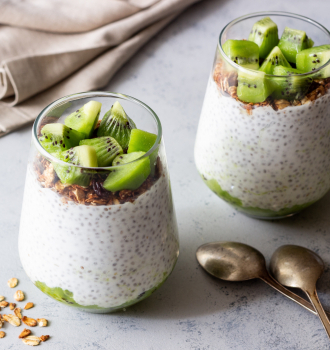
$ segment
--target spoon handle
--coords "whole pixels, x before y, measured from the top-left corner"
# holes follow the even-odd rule
[[[287,289],[278,282],[266,271],[265,271],[263,275],[259,277],[261,279],[276,290],[306,309],[316,315],[317,315],[317,313],[314,308],[312,304],[296,294],[291,291]]]
[[[305,290],[305,292],[309,298],[311,302],[315,308],[320,319],[329,338],[330,338],[330,323],[328,317],[327,317],[323,308],[318,297],[315,287],[314,290],[311,292],[307,290]]]

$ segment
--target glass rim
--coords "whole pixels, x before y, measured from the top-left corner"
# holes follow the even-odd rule
[[[67,95],[54,101],[45,107],[39,114],[35,120],[32,129],[32,140],[38,152],[53,162],[66,166],[67,166],[96,171],[104,170],[108,171],[112,169],[127,166],[150,156],[157,148],[162,138],[162,126],[159,118],[155,112],[145,103],[131,96],[122,93],[103,91],[92,91],[88,92],[83,92]],[[92,98],[95,97],[110,97],[117,98],[132,102],[143,107],[153,117],[157,127],[157,137],[154,144],[150,150],[140,157],[128,163],[117,165],[113,165],[106,167],[89,167],[77,165],[67,162],[65,162],[55,157],[45,150],[40,143],[38,137],[38,127],[39,121],[54,109],[68,102],[86,98]]]
[[[241,16],[231,21],[221,30],[218,41],[218,47],[222,55],[230,65],[239,70],[250,72],[258,72],[258,71],[243,67],[234,62],[227,56],[223,50],[221,43],[222,37],[229,28],[234,25],[244,20],[251,18],[262,16],[278,16],[289,17],[302,20],[311,24],[317,27],[327,34],[330,39],[330,33],[328,29],[321,24],[305,16],[300,15],[288,12],[280,11],[260,11]],[[282,76],[284,75],[280,75],[264,74],[268,77],[285,78],[294,76],[303,77],[313,75],[323,69],[330,64],[330,58],[325,64],[318,68],[313,71],[308,72],[299,74],[293,74]]]

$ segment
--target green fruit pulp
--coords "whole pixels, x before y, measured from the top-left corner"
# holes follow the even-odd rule
[[[286,67],[291,68],[291,66],[284,56],[279,47],[275,46],[264,61],[259,70],[264,72],[267,74],[273,74],[274,68],[279,65]]]
[[[237,95],[239,99],[245,102],[259,103],[265,101],[272,92],[273,91],[273,87],[271,83],[267,78],[265,73],[260,71],[252,71],[248,72],[238,72],[238,80]]]
[[[273,47],[277,45],[279,41],[278,34],[278,28],[276,24],[269,17],[265,17],[254,24],[249,36],[248,40],[256,43],[259,47],[259,58],[266,58],[269,53],[273,48]]]
[[[206,180],[202,175],[202,177],[207,186],[218,196],[234,207],[238,211],[250,216],[261,219],[272,219],[281,218],[285,217],[290,216],[301,211],[316,202],[315,201],[306,203],[301,205],[297,205],[290,207],[282,208],[277,211],[255,207],[245,207],[240,199],[232,196],[226,191],[223,190],[215,179]]]
[[[39,137],[39,141],[43,148],[49,153],[56,157],[58,157],[60,153],[72,147],[79,145],[80,140],[84,139],[85,135],[64,125],[60,123],[54,123],[52,124],[48,124],[44,126],[41,130],[42,136]]]
[[[256,70],[259,68],[259,48],[257,44],[251,41],[241,40],[231,40],[231,39],[224,42],[223,49],[226,55],[234,62],[238,64],[243,67]]]
[[[90,101],[78,110],[70,114],[65,120],[65,125],[85,134],[85,138],[90,138],[93,132],[99,116],[102,104],[96,101]]]
[[[296,57],[296,64],[298,69],[305,72],[312,72],[327,63],[330,59],[330,44],[310,48],[299,52]],[[318,77],[326,78],[330,77],[330,64],[329,64],[318,73]]]
[[[138,129],[133,129],[131,132],[130,141],[129,141],[127,153],[137,152],[139,151],[148,152],[152,147],[155,143],[157,138],[157,135]]]
[[[109,111],[105,114],[98,129],[97,136],[110,136],[116,139],[125,152],[127,149],[130,138],[131,130],[136,128],[135,124],[127,115],[120,103],[116,101]]]
[[[111,165],[114,158],[124,152],[118,142],[113,138],[109,136],[105,136],[103,137],[99,137],[91,139],[82,140],[79,145],[87,145],[91,146],[95,149],[97,158],[97,162],[99,167],[106,167]]]
[[[109,191],[114,192],[124,190],[135,190],[140,187],[150,174],[150,162],[149,157],[144,158],[140,160],[136,160],[143,156],[146,152],[133,152],[135,153],[124,154],[116,157],[113,161],[113,166],[122,164],[126,164],[121,166],[116,169],[111,171],[107,178],[103,183],[103,187]],[[127,163],[133,162],[130,164]]]
[[[289,100],[302,99],[305,95],[308,89],[312,82],[312,78],[303,76],[298,75],[305,73],[297,69],[282,66],[278,66],[274,68],[273,74],[277,76],[284,76],[282,77],[272,77],[271,79],[275,82],[276,86],[274,91],[272,95],[275,99],[284,99]]]
[[[307,36],[305,31],[292,29],[286,26],[285,28],[278,45],[284,55],[288,61],[292,63],[296,63],[296,56],[300,51],[304,50],[313,45],[313,41]]]
[[[60,159],[65,162],[75,165],[86,167],[98,167],[97,158],[95,150],[92,146],[82,145],[73,148],[65,151],[60,154]],[[89,185],[91,175],[90,171],[89,173],[83,169],[78,167],[67,165],[69,166],[65,166],[61,165],[54,162],[53,165],[56,172],[62,183],[67,184],[76,184],[84,187]]]

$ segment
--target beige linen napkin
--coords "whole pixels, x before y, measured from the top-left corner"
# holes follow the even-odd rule
[[[136,53],[138,49],[186,8],[199,0],[55,0],[38,0],[12,1],[0,0],[0,137],[34,120],[42,109],[51,102],[63,96],[78,92],[93,90],[103,87],[123,64]]]

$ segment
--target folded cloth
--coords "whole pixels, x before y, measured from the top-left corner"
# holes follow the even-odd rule
[[[73,0],[14,0],[8,1],[0,0],[0,137],[33,121],[44,107],[56,99],[69,94],[98,89],[106,85],[114,73],[150,39],[186,8],[199,0],[95,0],[91,1]]]

